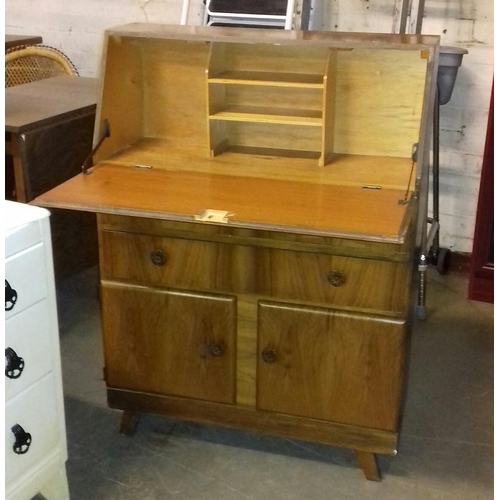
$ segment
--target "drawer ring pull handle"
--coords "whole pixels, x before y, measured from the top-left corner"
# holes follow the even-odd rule
[[[7,280],[5,280],[5,311],[9,311],[12,310],[15,305],[17,301],[18,295],[16,290],[11,287]]]
[[[212,357],[220,357],[224,355],[226,348],[225,344],[226,343],[222,342],[213,341],[208,344],[208,351]]]
[[[277,360],[277,351],[271,348],[266,348],[262,351],[261,356],[263,361],[270,364],[275,363]]]
[[[345,284],[346,278],[345,280],[345,276],[343,272],[338,270],[334,270],[330,272],[329,272],[327,276],[327,279],[330,284],[335,287],[339,287]]]
[[[11,429],[16,439],[16,440],[13,446],[13,450],[16,454],[20,455],[25,454],[28,450],[32,442],[32,438],[31,434],[26,432],[19,424],[15,424]]]
[[[150,257],[152,263],[157,266],[164,266],[167,260],[166,254],[163,251],[158,249],[151,252]]]
[[[5,349],[6,366],[5,369],[5,375],[10,379],[16,379],[20,377],[23,371],[25,364],[24,359],[18,356],[16,352],[11,348],[9,347]]]

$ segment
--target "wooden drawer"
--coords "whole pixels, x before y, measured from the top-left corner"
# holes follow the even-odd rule
[[[302,252],[274,249],[261,249],[256,270],[258,283],[263,284],[261,293],[275,298],[333,305],[340,307],[362,308],[386,311],[403,312],[407,303],[409,269],[406,263],[328,255],[319,253]]]
[[[5,482],[9,483],[44,459],[52,452],[56,451],[58,446],[62,446],[60,439],[60,424],[57,411],[55,381],[53,372],[39,381],[21,394],[6,403],[5,418]],[[16,454],[13,449],[16,439],[12,429],[16,424],[20,425],[25,432],[31,434],[31,443],[25,454]]]
[[[101,275],[103,279],[118,279],[148,284],[160,284],[164,286],[260,295],[281,299],[313,303],[388,311],[403,312],[407,303],[409,270],[408,263],[358,258],[344,257],[319,253],[278,249],[247,245],[241,245],[111,231],[102,231],[101,236]]]
[[[6,291],[5,314],[6,319],[15,315],[47,296],[47,282],[44,245],[40,243],[24,251],[18,253],[5,260],[5,282]]]
[[[49,320],[47,300],[43,300],[6,321],[5,330],[6,365],[5,390],[5,400],[8,401],[52,370],[52,356],[49,327]],[[16,356],[23,359],[18,363],[18,368],[9,370],[10,378],[7,374],[7,359]],[[8,348],[12,350],[7,352]]]
[[[119,279],[143,283],[202,290],[242,291],[254,289],[254,277],[249,274],[252,270],[250,254],[245,257],[245,247],[220,243],[119,232],[102,231],[100,235],[101,260],[101,278],[106,279]]]

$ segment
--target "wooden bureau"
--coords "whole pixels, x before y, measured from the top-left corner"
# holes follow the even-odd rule
[[[124,410],[122,430],[132,431],[136,414],[152,412],[190,420],[264,432],[354,449],[367,479],[379,479],[375,453],[396,454],[404,389],[406,353],[413,312],[415,257],[426,218],[430,110],[433,102],[438,44],[437,37],[345,34],[229,28],[161,26],[135,24],[106,31],[98,121],[108,120],[111,133],[96,154],[94,167],[36,199],[37,205],[97,212],[98,226],[104,357],[109,406]]]

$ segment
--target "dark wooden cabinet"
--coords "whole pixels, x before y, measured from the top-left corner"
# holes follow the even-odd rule
[[[6,199],[25,203],[30,202],[38,196],[80,173],[84,161],[92,149],[98,83],[96,79],[70,76],[60,76],[12,87],[5,89],[6,171]],[[97,260],[96,220],[94,215],[54,208],[52,212],[51,227],[56,281],[96,264]]]

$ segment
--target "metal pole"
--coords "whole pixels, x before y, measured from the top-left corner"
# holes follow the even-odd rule
[[[202,23],[203,26],[207,25],[209,16],[208,11],[209,13],[209,8],[210,0],[206,0],[206,1],[203,14]]]
[[[287,5],[286,15],[285,26],[285,30],[291,30],[292,26],[293,16],[295,8],[295,0],[288,0]]]
[[[401,14],[400,23],[399,34],[406,34],[406,28],[408,19],[409,11],[409,0],[402,0]]]
[[[434,109],[433,130],[433,218],[438,227],[433,240],[432,256],[436,258],[439,251],[439,160],[439,150],[440,146],[439,133],[440,122],[439,87],[437,85]]]
[[[183,4],[182,9],[180,25],[187,25],[189,9],[190,4],[190,0],[183,0]]]

